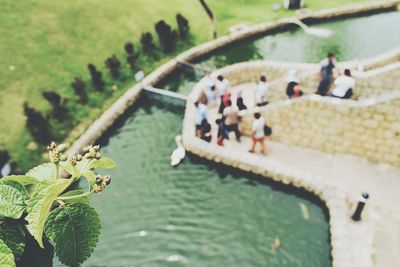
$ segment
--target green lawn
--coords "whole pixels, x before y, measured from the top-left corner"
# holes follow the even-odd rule
[[[162,19],[175,26],[175,14],[180,13],[189,19],[194,44],[199,44],[211,39],[211,25],[205,13],[197,0],[158,0],[154,1],[142,0],[120,0],[116,1],[104,0],[73,0],[63,1],[41,0],[26,1],[2,0],[0,6],[0,53],[1,57],[0,64],[0,149],[7,149],[22,169],[28,169],[43,151],[40,147],[27,153],[25,149],[32,139],[25,128],[25,119],[22,108],[23,101],[27,101],[43,112],[48,112],[50,107],[40,94],[46,90],[54,90],[70,99],[70,106],[79,108],[73,114],[71,124],[86,126],[96,117],[133,83],[125,70],[125,81],[116,83],[120,86],[117,92],[111,93],[110,86],[115,83],[109,76],[103,61],[114,52],[123,61],[123,46],[126,41],[131,41],[137,44],[141,33],[145,31],[153,31],[154,23]],[[284,11],[274,12],[271,5],[278,0],[207,0],[218,18],[218,31],[220,35],[226,33],[229,27],[238,23],[258,23],[292,15],[294,12]],[[73,103],[75,97],[70,85],[73,77],[80,75],[87,81],[89,77],[86,67],[88,63],[93,63],[101,69],[106,77],[108,92],[102,95],[93,92],[90,96],[91,104],[85,108]],[[356,2],[366,2],[370,0],[306,0],[307,8],[318,9]],[[158,61],[141,56],[141,66],[147,73],[168,59],[171,55]],[[59,127],[60,136],[66,136],[73,126],[69,125],[65,127]],[[188,48],[188,44],[178,46],[178,53]],[[9,66],[15,66],[15,71],[10,71]]]

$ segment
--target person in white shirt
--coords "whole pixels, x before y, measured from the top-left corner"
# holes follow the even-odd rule
[[[205,96],[206,94],[207,100],[207,104],[210,105],[210,104],[213,105],[216,103],[218,97],[217,94],[215,83],[214,79],[211,76],[211,72],[207,72],[204,78],[203,77],[203,82],[205,86],[204,91]]]
[[[334,83],[335,87],[332,92],[331,96],[344,99],[350,99],[353,94],[353,89],[355,85],[355,80],[351,75],[351,73],[349,69],[344,70],[344,75],[340,75],[339,77],[335,79]]]
[[[221,75],[220,74],[217,78],[217,82],[216,85],[218,92],[219,95],[221,96],[225,94],[229,89],[229,81]]]
[[[209,87],[206,87],[204,91],[204,92],[207,98],[207,105],[211,106],[215,106],[217,102],[218,97],[217,94],[216,87],[217,86],[213,85]]]
[[[216,89],[217,87],[217,93],[220,97],[220,105],[218,111],[221,115],[222,114],[224,109],[227,105],[227,100],[229,100],[231,96],[231,94],[229,86],[229,81],[221,75],[220,74],[217,78]]]
[[[207,106],[206,106],[198,101],[197,101],[194,103],[195,107],[195,120],[196,132],[196,136],[200,136],[201,134],[203,120],[208,120],[208,117]]]
[[[299,80],[297,76],[297,71],[296,69],[293,69],[289,70],[287,75],[287,79],[288,85],[287,83],[286,93],[289,99],[299,97],[303,95],[303,93],[300,89]]]
[[[225,119],[225,130],[229,132],[234,131],[236,138],[236,139],[239,143],[241,135],[239,129],[239,122],[240,118],[238,114],[239,110],[237,106],[232,106],[232,102],[229,100],[227,104],[227,108],[226,106],[223,111],[223,115]]]
[[[215,81],[211,76],[211,72],[207,72],[204,78],[204,83],[207,88],[209,88],[213,86],[215,86]]]
[[[267,149],[265,143],[265,135],[264,128],[266,124],[265,120],[261,115],[260,113],[255,113],[254,116],[255,119],[252,124],[252,133],[253,131],[252,138],[252,145],[250,151],[249,149],[250,154],[255,152],[255,148],[257,143],[260,143],[261,147],[261,153],[263,154],[267,154]]]
[[[267,104],[268,104],[267,97],[268,99],[268,95],[269,83],[268,85],[266,76],[262,75],[260,78],[260,82],[257,85],[255,96],[257,106],[263,106]]]

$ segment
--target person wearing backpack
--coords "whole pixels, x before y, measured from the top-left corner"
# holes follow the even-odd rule
[[[265,142],[265,131],[266,123],[265,119],[261,116],[261,114],[257,112],[257,113],[253,114],[255,119],[252,124],[252,143],[251,148],[248,152],[253,153],[255,152],[256,144],[260,142],[261,148],[261,153],[265,155],[267,154],[267,148]]]

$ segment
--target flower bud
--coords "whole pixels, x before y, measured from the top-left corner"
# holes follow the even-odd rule
[[[69,161],[71,165],[75,166],[77,161],[77,160],[76,156],[71,156],[68,158],[68,162]]]
[[[95,156],[95,157],[98,161],[101,157],[101,153],[97,152]]]
[[[95,181],[96,185],[101,185],[103,181],[103,177],[102,177],[99,175],[97,175]]]
[[[76,156],[76,160],[79,161],[81,161],[83,157],[81,156],[83,155],[77,154]]]
[[[101,185],[95,185],[93,189],[94,194],[95,193],[99,193],[103,191],[105,187],[105,185],[103,184],[99,184]]]
[[[97,153],[97,152],[92,146],[89,150],[89,152],[88,152],[90,156],[90,158],[95,158]]]
[[[64,144],[59,144],[61,145],[57,145],[59,146],[57,147],[60,152],[62,153],[66,151],[67,150],[67,146]]]
[[[111,183],[111,177],[109,176],[105,176],[104,179],[105,184],[108,185]]]
[[[62,161],[66,161],[68,158],[69,157],[65,154],[63,154],[60,156],[60,160]]]
[[[50,145],[51,150],[52,149],[55,149],[57,146],[55,142],[53,140]]]
[[[50,150],[49,153],[49,158],[52,163],[58,163],[60,160],[60,153],[58,151]]]

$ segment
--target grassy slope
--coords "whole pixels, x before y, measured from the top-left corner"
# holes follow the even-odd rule
[[[26,1],[2,0],[0,6],[0,56],[0,149],[7,149],[19,160],[25,158],[23,165],[31,164],[29,157],[23,156],[23,148],[31,139],[24,127],[25,120],[22,109],[22,103],[26,100],[43,112],[49,110],[49,105],[42,99],[41,92],[45,90],[56,90],[66,97],[74,98],[70,83],[74,76],[81,75],[86,79],[88,78],[86,66],[89,62],[104,69],[104,59],[113,53],[123,57],[123,43],[129,40],[136,42],[143,31],[152,31],[154,23],[161,18],[175,26],[175,14],[179,12],[189,19],[192,34],[197,45],[210,39],[210,23],[197,0],[170,0],[166,1],[130,0],[113,1],[109,0],[80,0],[58,1],[44,0]],[[229,27],[237,23],[257,23],[282,17],[292,15],[292,12],[286,11],[273,12],[271,7],[274,0],[207,0],[218,18],[218,31],[224,35]],[[122,92],[118,92],[107,99],[98,96],[99,102],[107,101],[90,111],[81,114],[78,119],[87,124],[95,117]],[[344,4],[348,4],[349,0],[306,0],[307,5],[314,10]],[[159,63],[144,59],[145,68],[149,71]],[[15,71],[9,71],[9,65],[15,65]],[[351,2],[366,2],[369,0],[354,0]],[[129,87],[125,85],[121,91]]]

